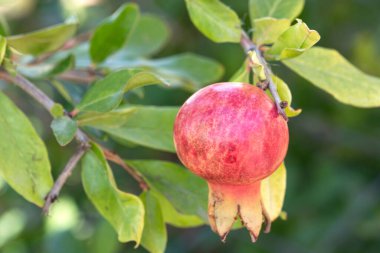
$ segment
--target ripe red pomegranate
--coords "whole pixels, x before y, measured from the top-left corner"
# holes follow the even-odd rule
[[[235,220],[239,216],[243,224],[250,232],[252,241],[256,241],[260,231],[263,220],[263,213],[260,192],[260,181],[273,173],[283,161],[287,151],[289,137],[287,123],[277,111],[274,103],[264,91],[250,84],[238,83],[218,83],[206,87],[198,91],[187,100],[178,112],[174,127],[174,142],[179,158],[187,168],[197,175],[207,180],[209,188],[209,197],[208,214],[211,227],[224,241]]]

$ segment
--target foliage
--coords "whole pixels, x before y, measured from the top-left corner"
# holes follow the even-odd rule
[[[214,60],[190,53],[154,58],[169,40],[170,29],[162,19],[151,14],[141,13],[137,4],[125,4],[98,25],[87,40],[79,40],[75,35],[78,25],[77,20],[69,20],[64,23],[29,33],[4,37],[0,34],[0,60],[2,74],[8,72],[12,77],[17,73],[37,81],[49,81],[56,90],[74,109],[68,114],[59,103],[50,110],[54,118],[51,123],[52,132],[60,146],[68,145],[81,130],[92,139],[91,147],[82,159],[82,184],[89,199],[104,218],[112,225],[120,242],[134,241],[138,247],[139,243],[150,252],[164,252],[167,240],[166,223],[183,229],[207,223],[207,187],[205,183],[177,163],[162,160],[128,159],[123,163],[144,179],[150,187],[139,194],[122,190],[118,185],[103,146],[121,145],[127,150],[139,146],[169,153],[176,152],[172,140],[172,126],[179,107],[169,106],[137,105],[130,103],[130,97],[143,95],[143,86],[159,84],[166,93],[182,90],[188,94],[220,79],[224,72],[223,66]],[[253,30],[252,41],[262,49],[267,60],[272,63],[280,62],[341,102],[359,107],[380,107],[380,79],[365,74],[357,69],[335,50],[318,47],[312,48],[320,39],[318,32],[309,29],[305,23],[298,19],[292,24],[303,8],[305,1],[262,1],[250,0],[247,5]],[[4,94],[0,92],[0,175],[5,182],[27,200],[39,206],[44,205],[44,198],[53,185],[53,181],[46,147],[29,120]],[[203,35],[214,42],[240,43],[242,30],[241,20],[235,11],[218,0],[185,0],[190,19]],[[286,169],[284,164],[262,183],[263,204],[272,220],[276,220],[282,213],[286,184]],[[286,113],[289,118],[300,114],[301,110],[291,108],[292,96],[289,86],[279,77],[272,75],[273,80],[281,99],[288,102]],[[231,80],[250,82],[249,68],[245,59]],[[262,63],[257,63],[254,79],[266,79]],[[88,85],[84,89],[72,87],[84,83]],[[257,55],[251,58],[257,62]],[[52,156],[51,163],[57,158]]]

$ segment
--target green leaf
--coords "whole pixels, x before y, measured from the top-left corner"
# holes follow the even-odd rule
[[[102,220],[98,222],[94,228],[94,232],[87,242],[88,248],[87,246],[88,252],[95,253],[114,253],[119,251],[122,245],[118,242],[116,234],[114,232],[113,228],[109,223],[104,220]]]
[[[100,126],[104,125],[111,126],[111,125],[120,126],[124,124],[128,121],[128,115],[135,111],[136,109],[135,107],[131,106],[122,106],[115,110],[108,112],[105,113],[101,112],[88,112],[77,114],[79,115],[75,118],[80,126],[95,126],[100,125]]]
[[[152,55],[158,52],[164,45],[169,39],[170,31],[166,23],[162,21],[162,19],[157,16],[153,15],[142,15],[140,19],[127,42],[125,49],[123,49],[123,54],[128,57],[144,57]]]
[[[75,67],[75,58],[73,55],[69,55],[65,57],[53,62],[45,62],[41,64],[37,65],[21,65],[17,66],[17,70],[24,75],[30,78],[38,79],[39,78],[49,78],[55,76],[72,69]]]
[[[141,241],[141,245],[151,253],[164,253],[166,247],[167,239],[167,233],[165,224],[159,201],[156,198],[150,191],[146,192],[143,192],[140,197],[144,204],[145,210],[145,217],[143,233]]]
[[[137,68],[145,69],[153,72],[164,78],[169,83],[171,87],[180,87],[189,91],[193,92],[199,89],[220,79],[224,73],[224,69],[222,65],[213,59],[190,53],[186,53],[178,55],[172,56],[165,58],[152,60],[142,59],[131,59],[125,58],[122,54],[118,54],[108,59],[104,66],[114,69]]]
[[[45,76],[50,77],[55,76],[62,73],[72,69],[75,67],[75,57],[71,54],[66,57],[55,63],[55,64],[51,70],[47,73],[46,72]]]
[[[65,42],[75,34],[78,25],[76,21],[69,21],[65,23],[49,27],[29,33],[23,34],[7,37],[7,41],[9,46],[13,48],[17,51],[23,54],[29,54],[37,56],[38,55],[56,50],[62,46]]]
[[[151,68],[168,80],[172,87],[181,86],[190,91],[193,92],[220,79],[224,73],[224,67],[214,60],[190,53],[186,53],[179,55],[173,56],[153,61],[146,65]]]
[[[261,200],[264,208],[269,215],[271,222],[278,218],[282,210],[283,205],[285,196],[286,186],[286,168],[283,162],[278,169],[271,175],[261,181]]]
[[[253,40],[257,45],[268,44],[274,43],[282,33],[286,31],[290,26],[290,20],[288,19],[277,19],[269,17],[264,17],[266,18],[255,19],[254,22],[254,28],[255,26]]]
[[[4,94],[0,92],[0,175],[13,189],[29,201],[39,206],[43,205],[45,197],[50,190],[53,184],[47,150],[43,142],[37,134],[29,120]]]
[[[5,38],[0,35],[0,65],[1,65],[5,56],[6,50],[6,44],[7,42]]]
[[[304,0],[264,0],[266,1],[258,0],[249,0],[249,11],[253,28],[255,24],[253,20],[265,17],[271,17],[280,19],[284,18],[292,20],[298,16],[301,12],[304,6]]]
[[[114,14],[99,25],[96,29],[91,39],[90,44],[90,54],[91,58],[94,63],[99,63],[105,60],[109,56],[117,51],[123,47],[136,25],[138,21],[140,15],[138,6],[135,4],[129,3],[131,4],[125,4],[118,9]]]
[[[86,111],[107,112],[117,107],[123,99],[123,95],[130,90],[147,85],[158,84],[168,85],[167,81],[155,74],[147,71],[135,70],[130,70],[122,70],[109,74],[103,79],[96,82],[86,93],[84,97],[77,107],[78,111]]]
[[[175,117],[178,111],[178,107],[166,107],[144,106],[123,106],[111,112],[105,113],[91,113],[78,116],[78,124],[82,126],[90,126],[108,133],[112,137],[134,143],[144,146],[160,150],[171,152],[175,152],[173,141],[173,128]]]
[[[103,153],[99,147],[93,144],[92,148],[87,152],[82,161],[82,181],[86,194],[102,216],[111,224],[117,233],[120,242],[136,241],[136,248],[140,242],[144,225],[144,206],[140,199],[134,195],[120,191],[117,187],[111,170],[105,158]]]
[[[58,142],[61,146],[65,146],[66,145],[72,141],[76,133],[77,129],[77,123],[69,117],[67,116],[62,116],[57,118],[52,121],[51,127],[56,138]]]
[[[248,61],[244,61],[242,65],[233,75],[230,79],[229,81],[232,82],[236,82],[249,83],[249,76],[251,69],[248,67],[247,62]]]
[[[204,224],[205,223],[199,216],[193,215],[184,214],[177,211],[164,195],[163,195],[155,189],[152,189],[152,193],[159,201],[161,207],[165,222],[173,226],[183,228],[187,228],[196,227]]]
[[[288,105],[285,109],[285,112],[288,117],[294,117],[299,115],[302,111],[301,109],[296,109],[296,110],[291,107],[292,99],[292,95],[290,90],[288,86],[283,80],[278,77],[274,75],[272,75],[272,79],[274,83],[276,86],[277,91],[280,97],[281,101],[285,101],[289,104]],[[267,93],[271,98],[272,96],[269,90],[268,89]]]
[[[10,30],[9,25],[7,21],[4,16],[0,16],[0,36],[6,36],[8,35]]]
[[[297,23],[286,30],[266,53],[267,57],[277,60],[297,57],[317,43],[320,39],[320,36],[318,32],[314,30],[310,30],[307,25],[300,20],[297,20]]]
[[[339,101],[343,103],[359,107],[380,107],[380,79],[366,74],[356,68],[335,50],[317,47],[309,50],[299,57],[290,60],[282,61],[285,65],[318,87],[329,93]]]
[[[238,16],[234,11],[224,4],[218,0],[185,0],[186,4],[190,17],[194,25],[207,37],[211,40],[215,42],[239,42],[241,37],[241,24],[240,20]]]
[[[84,87],[79,85],[65,82],[63,83],[57,80],[53,79],[51,81],[50,79],[50,84],[54,87],[63,98],[72,105],[78,104],[81,100],[83,96],[84,91],[85,93]]]
[[[176,209],[183,214],[194,215],[201,217],[204,221],[208,222],[207,208],[208,188],[206,182],[192,173],[184,167],[172,162],[149,160],[133,160],[129,161],[126,161],[128,165],[139,171],[144,177],[148,183],[148,184],[152,186],[165,196]]]

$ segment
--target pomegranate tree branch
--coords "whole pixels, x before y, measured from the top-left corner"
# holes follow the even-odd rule
[[[90,67],[90,68],[75,69],[73,70],[67,71],[57,76],[58,79],[69,81],[76,83],[88,85],[97,80],[105,76],[105,75],[106,74],[101,71]]]
[[[45,198],[45,203],[42,211],[47,214],[51,205],[58,197],[59,193],[79,161],[88,149],[90,146],[90,139],[82,130],[78,129],[75,135],[75,139],[80,144],[78,149],[69,160],[65,167],[59,176],[51,190]],[[30,81],[21,75],[20,74],[12,75],[4,69],[0,67],[0,79],[1,79],[14,84],[23,90],[27,93],[43,106],[49,113],[56,103],[50,98],[46,94]],[[106,157],[108,153],[109,160],[118,164],[124,168],[140,185],[143,191],[144,190],[148,189],[147,184],[139,174],[131,168],[127,166],[119,156],[108,151],[105,151]],[[64,115],[71,116],[66,110]]]
[[[149,187],[148,185],[140,174],[135,170],[127,165],[121,157],[107,149],[103,147],[102,148],[102,149],[107,160],[111,161],[120,166],[136,180],[139,184],[141,189],[142,189],[145,191],[149,189]]]
[[[287,105],[285,101],[281,101],[275,85],[272,78],[273,73],[258,47],[252,41],[247,34],[243,31],[242,34],[240,43],[246,53],[248,57],[248,58],[252,64],[255,64],[250,56],[249,57],[250,53],[255,52],[258,58],[259,62],[259,64],[263,66],[266,80],[263,81],[267,84],[269,89],[274,99],[277,109],[278,113],[287,121],[288,119],[284,110],[284,109]]]
[[[10,74],[0,67],[0,79],[2,79],[8,82],[12,83],[22,89],[43,106],[47,111],[51,112],[51,110],[56,103],[41,90],[35,85],[30,81],[21,75],[20,74],[12,75]],[[76,140],[81,144],[88,144],[88,138],[85,133],[78,129],[75,136]]]
[[[55,202],[57,199],[62,188],[78,163],[82,157],[86,152],[88,150],[89,146],[88,144],[82,144],[72,156],[60,174],[53,187],[46,197],[45,198],[45,203],[42,210],[45,215],[47,215],[49,211],[51,204]]]
[[[50,112],[53,107],[55,103],[43,92],[39,89],[31,82],[25,78],[18,74],[14,76],[8,73],[4,70],[0,68],[0,79],[2,79],[6,81],[14,84],[23,90],[27,93],[43,106],[46,110]]]

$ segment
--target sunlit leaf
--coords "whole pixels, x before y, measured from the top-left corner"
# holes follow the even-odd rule
[[[194,215],[201,217],[204,221],[208,222],[207,207],[208,189],[207,182],[196,176],[184,167],[172,162],[149,160],[132,160],[127,162],[127,164],[139,171],[145,178],[149,185],[151,185],[158,191],[165,196],[176,209],[183,214]]]
[[[13,48],[20,53],[25,54],[38,55],[56,50],[62,46],[65,42],[75,34],[78,24],[74,21],[71,20],[65,23],[49,27],[29,33],[23,34],[7,37],[7,41],[9,46]]]
[[[257,51],[249,51],[248,54],[249,57],[251,62],[251,67],[254,74],[258,81],[264,81],[267,79],[265,71],[265,68],[263,64],[260,60],[256,52]]]
[[[254,41],[257,45],[274,43],[282,33],[286,31],[290,26],[290,20],[288,19],[278,19],[267,17],[263,18],[257,19],[254,20],[254,27],[255,27],[253,39]]]
[[[142,202],[137,196],[120,191],[117,187],[111,170],[100,148],[93,144],[92,148],[87,153],[83,158],[82,167],[82,181],[86,194],[102,216],[111,224],[117,233],[119,241],[122,242],[135,241],[137,247],[140,242],[144,225],[144,207]]]
[[[6,49],[6,42],[7,42],[5,38],[0,35],[0,66],[2,63],[5,55]]]
[[[239,18],[235,12],[227,6],[218,0],[186,0],[186,5],[191,19],[195,26],[206,36],[210,39],[215,42],[239,42],[241,37],[241,32],[242,32]]]
[[[29,201],[39,206],[43,205],[45,196],[50,190],[53,184],[47,150],[43,142],[37,134],[29,120],[4,94],[0,92],[0,174],[7,183],[17,192]]]
[[[274,83],[276,86],[277,91],[280,97],[281,101],[286,101],[288,105],[285,109],[285,112],[288,117],[294,117],[299,115],[302,111],[301,109],[294,109],[291,107],[292,99],[292,95],[290,90],[287,84],[280,78],[278,76],[272,75],[272,79]],[[270,94],[269,90],[267,91],[268,95],[272,97],[271,92]]]
[[[320,36],[318,32],[314,30],[310,30],[307,25],[300,20],[297,20],[297,23],[289,28],[283,33],[280,36],[270,49],[266,52],[266,56],[277,60],[291,58],[298,56],[314,45],[320,40]]]
[[[284,18],[292,20],[298,16],[301,12],[303,8],[304,4],[304,0],[264,0],[266,1],[260,0],[249,0],[249,11],[253,28],[255,24],[253,20],[265,17],[271,17],[280,19]]]
[[[90,44],[90,55],[93,62],[98,63],[103,61],[109,56],[117,51],[122,48],[131,34],[137,23],[139,18],[139,10],[137,5],[132,3],[122,5],[111,17],[110,17],[101,23],[96,29],[91,39]]]
[[[278,218],[282,210],[285,196],[286,186],[286,169],[284,164],[282,163],[278,169],[271,175],[261,181],[261,199],[263,206],[265,210],[269,215],[271,222]]]
[[[159,202],[155,196],[149,191],[147,192],[143,192],[140,197],[144,204],[145,210],[145,224],[141,241],[141,245],[145,248],[152,253],[164,253],[166,247],[167,237],[167,233],[162,211]]]
[[[329,93],[339,101],[343,103],[359,107],[380,107],[380,79],[369,75],[367,75],[355,67],[336,51],[331,49],[321,48],[312,48],[299,57],[289,60],[283,61],[285,65],[318,87]]]

